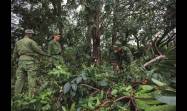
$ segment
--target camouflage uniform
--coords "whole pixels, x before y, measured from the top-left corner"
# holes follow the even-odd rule
[[[116,71],[118,73],[122,71],[124,69],[122,68],[126,68],[123,66],[127,66],[130,62],[131,63],[133,59],[133,56],[129,48],[125,46],[122,46],[120,42],[118,40],[113,47],[113,49],[110,56],[114,71]]]
[[[37,73],[36,58],[40,55],[46,55],[47,57],[47,54],[40,49],[36,42],[31,39],[27,36],[25,36],[25,37],[17,42],[16,43],[13,54],[13,60],[14,62],[16,58],[20,58],[18,60],[18,67],[16,71],[16,77],[17,79],[15,85],[15,95],[17,95],[21,93],[24,85],[25,83],[26,78],[26,74],[27,72],[28,80],[29,96],[33,95],[35,93],[36,87],[36,77],[37,79],[36,71]]]
[[[60,43],[57,41],[51,40],[48,45],[48,54],[52,57],[50,58],[53,66],[57,66],[58,65],[63,64],[62,51],[62,49]]]
[[[129,65],[133,60],[133,56],[131,51],[128,47],[124,46],[122,46],[122,49],[124,53],[123,55],[124,61],[125,64]]]

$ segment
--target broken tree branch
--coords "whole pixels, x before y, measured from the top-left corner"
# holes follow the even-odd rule
[[[94,89],[98,91],[100,91],[100,89],[96,88],[86,84],[81,84],[79,85],[85,86],[89,88]]]
[[[92,96],[99,92],[101,90],[97,90],[92,93],[89,95],[93,95]]]
[[[145,63],[144,66],[145,68],[155,62],[162,59],[165,59],[167,57],[165,55],[161,55],[159,56],[158,56],[151,60]]]
[[[114,103],[118,101],[126,98],[129,99],[131,97],[127,96],[123,96],[119,98],[114,101]]]

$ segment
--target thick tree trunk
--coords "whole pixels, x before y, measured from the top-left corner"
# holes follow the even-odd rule
[[[112,45],[114,45],[116,40],[117,40],[117,30],[118,32],[117,27],[117,9],[119,2],[119,0],[114,0],[113,14],[113,24],[112,37]]]
[[[113,24],[112,37],[112,45],[114,45],[117,38],[117,22],[116,24],[117,21],[115,11],[114,13]]]
[[[96,64],[100,64],[101,59],[100,46],[100,32],[99,28],[100,30],[99,26],[100,22],[99,18],[100,10],[98,9],[97,8],[94,18],[95,23],[94,21],[95,27],[92,28],[92,32],[93,44],[93,52],[92,56],[93,54],[94,63]]]
[[[91,48],[92,50],[91,44],[92,46],[91,41],[92,34],[91,31],[91,26],[92,25],[88,24],[87,37],[86,35],[87,43],[87,52],[91,58]]]

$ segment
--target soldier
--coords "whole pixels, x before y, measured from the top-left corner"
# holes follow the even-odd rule
[[[62,51],[61,45],[60,45],[59,41],[61,37],[58,33],[54,33],[52,37],[52,40],[49,42],[48,47],[48,53],[51,57],[52,64],[53,66],[57,66],[61,64],[63,64]]]
[[[113,66],[113,70],[118,73],[120,73],[123,69],[125,64],[126,65],[127,65],[132,62],[133,58],[132,54],[129,48],[124,46],[123,47],[120,41],[115,41],[117,42],[113,45],[112,49],[111,58],[111,62]]]
[[[25,83],[26,77],[26,73],[28,77],[28,82],[29,96],[33,96],[35,94],[36,90],[36,78],[37,68],[36,64],[37,58],[39,55],[48,56],[45,52],[43,52],[35,41],[31,39],[33,32],[34,34],[33,30],[29,29],[25,30],[25,36],[21,40],[17,41],[13,52],[13,63],[18,57],[18,67],[16,71],[16,76],[15,91],[15,95],[17,95],[21,93],[24,85]]]

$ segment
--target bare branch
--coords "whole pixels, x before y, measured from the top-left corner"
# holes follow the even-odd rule
[[[81,84],[79,85],[85,86],[89,88],[94,89],[98,91],[100,91],[100,89],[96,88],[86,84]]]
[[[161,55],[159,56],[158,56],[155,58],[145,63],[144,66],[145,68],[150,65],[159,60],[164,59],[167,57],[165,55]]]

